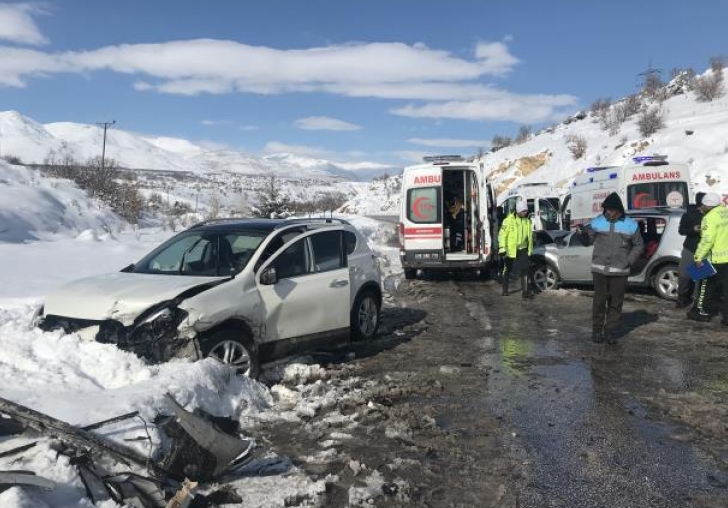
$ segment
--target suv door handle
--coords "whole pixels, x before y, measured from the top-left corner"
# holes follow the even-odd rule
[[[335,287],[343,287],[348,285],[350,281],[342,279],[340,280],[335,280],[330,283],[330,287],[334,288]]]

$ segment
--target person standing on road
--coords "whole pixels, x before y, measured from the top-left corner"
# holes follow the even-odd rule
[[[597,343],[606,342],[610,344],[616,344],[614,333],[621,316],[625,291],[631,267],[643,252],[644,244],[638,223],[626,215],[622,201],[617,193],[610,193],[602,203],[603,213],[595,218],[582,232],[584,243],[588,245],[593,243],[592,268],[594,291],[592,315],[593,319],[593,329],[592,340]]]
[[[683,308],[692,305],[695,286],[694,282],[686,270],[694,261],[694,255],[700,240],[700,227],[703,215],[700,209],[705,192],[697,192],[695,200],[695,205],[689,205],[686,211],[681,218],[679,225],[679,234],[686,237],[684,241],[679,268],[678,298],[676,304],[676,308]]]
[[[709,321],[712,316],[707,310],[707,306],[712,303],[715,298],[716,288],[720,285],[723,289],[728,288],[728,209],[721,205],[721,197],[715,193],[707,193],[702,200],[702,204],[700,208],[704,215],[701,224],[701,237],[694,255],[695,264],[700,268],[706,259],[711,262],[716,270],[716,274],[700,281],[698,285],[697,296],[694,307],[688,312],[688,318],[699,321]],[[722,319],[721,324],[728,327],[728,299],[724,293],[723,302],[721,306]]]
[[[528,214],[528,207],[525,201],[521,199],[516,206],[515,214],[509,214],[504,220],[499,233],[499,253],[506,258],[503,273],[503,296],[509,296],[509,284],[510,274],[515,264],[521,283],[522,298],[530,298],[534,296],[528,286],[528,274],[530,267],[530,257],[533,251],[533,226]]]

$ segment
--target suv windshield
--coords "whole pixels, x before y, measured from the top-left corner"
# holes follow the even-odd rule
[[[210,276],[229,276],[241,271],[266,236],[267,232],[225,231],[216,231],[192,230],[172,238],[141,260],[132,271],[138,273],[173,275]]]

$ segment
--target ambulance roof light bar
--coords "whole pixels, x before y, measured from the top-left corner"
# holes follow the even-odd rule
[[[586,169],[587,174],[588,173],[592,173],[600,171],[607,169],[613,168],[615,166],[599,166],[595,167],[590,167]]]
[[[461,162],[465,159],[460,155],[437,155],[435,156],[427,156],[423,157],[424,162],[429,163],[436,165],[441,165],[448,164],[451,162]]]
[[[667,155],[662,155],[654,154],[650,156],[638,156],[631,158],[635,164],[641,164],[646,166],[657,165],[664,165],[668,164],[667,159]]]

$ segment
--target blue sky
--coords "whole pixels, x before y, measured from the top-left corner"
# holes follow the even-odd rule
[[[717,0],[693,2],[689,7],[684,1],[641,2],[617,0],[606,2],[522,0],[509,2],[405,0],[273,0],[257,1],[127,0],[121,1],[75,0],[59,2],[0,2],[0,110],[14,109],[40,122],[67,121],[86,123],[115,119],[118,128],[149,135],[177,137],[261,154],[284,151],[327,158],[340,162],[372,162],[404,166],[423,153],[473,153],[496,134],[515,135],[521,123],[539,127],[561,119],[600,97],[619,97],[636,91],[639,75],[651,62],[667,79],[672,68],[690,66],[702,73],[711,58],[728,52],[723,24],[728,17],[728,3]]]

